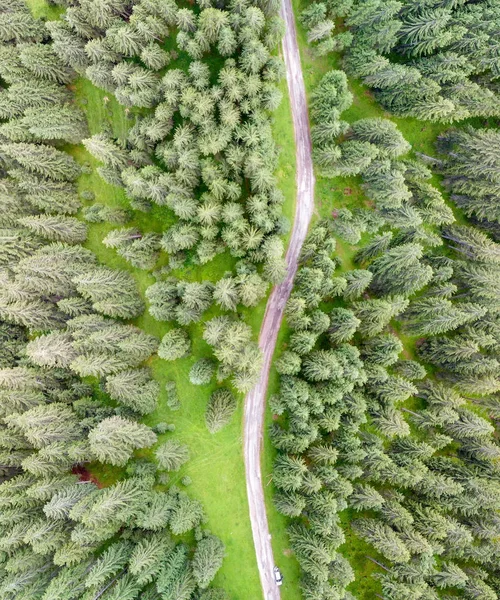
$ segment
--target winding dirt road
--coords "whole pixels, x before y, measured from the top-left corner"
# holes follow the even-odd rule
[[[286,26],[285,36],[282,43],[293,120],[296,149],[296,184],[297,188],[296,209],[292,232],[286,256],[288,267],[286,279],[272,290],[267,305],[259,337],[259,344],[264,356],[263,364],[258,384],[246,395],[244,415],[244,451],[248,500],[253,537],[259,572],[265,600],[280,600],[279,588],[275,583],[273,575],[274,562],[264,497],[261,470],[261,452],[263,444],[263,434],[264,414],[270,367],[286,303],[291,293],[300,251],[308,230],[313,211],[314,201],[314,179],[311,141],[306,96],[301,66],[293,11],[290,0],[282,0],[281,12]]]

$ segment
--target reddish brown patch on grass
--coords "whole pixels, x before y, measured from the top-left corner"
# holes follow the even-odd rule
[[[343,194],[347,196],[351,196],[353,192],[352,188],[348,187],[347,187],[343,189]]]
[[[97,478],[92,474],[83,466],[79,465],[72,468],[72,473],[78,476],[79,480],[83,482],[89,481],[95,484],[99,488],[103,487]]]

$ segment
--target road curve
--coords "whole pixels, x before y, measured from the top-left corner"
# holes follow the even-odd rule
[[[307,104],[296,33],[294,14],[290,0],[282,0],[281,12],[286,26],[285,36],[282,43],[294,130],[296,150],[296,186],[297,190],[295,214],[291,236],[286,256],[288,269],[286,279],[272,290],[267,305],[259,337],[259,345],[263,353],[263,364],[258,383],[246,396],[244,414],[244,451],[247,489],[251,524],[258,567],[265,600],[280,600],[279,587],[274,583],[273,572],[274,561],[265,504],[261,471],[261,452],[263,444],[263,433],[265,402],[271,363],[286,303],[290,295],[297,268],[298,259],[312,216],[314,204],[314,177],[312,159],[312,149]]]

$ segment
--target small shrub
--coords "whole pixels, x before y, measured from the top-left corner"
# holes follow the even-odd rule
[[[165,388],[167,395],[167,400],[166,405],[173,411],[179,410],[181,406],[177,391],[177,389],[175,381],[169,381],[165,384]]]

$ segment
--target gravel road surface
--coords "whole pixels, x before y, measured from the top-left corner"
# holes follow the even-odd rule
[[[285,306],[291,292],[301,248],[307,233],[313,211],[314,201],[314,180],[310,131],[306,97],[296,33],[294,15],[290,0],[282,0],[281,12],[286,26],[283,49],[288,87],[292,111],[296,149],[296,184],[297,188],[296,209],[291,237],[286,256],[288,267],[286,279],[272,290],[267,305],[258,341],[264,356],[260,378],[256,386],[246,395],[244,415],[244,450],[247,490],[252,530],[259,572],[265,600],[280,600],[280,589],[275,583],[273,575],[274,560],[264,498],[261,470],[261,454],[263,443],[264,412],[270,367]]]

